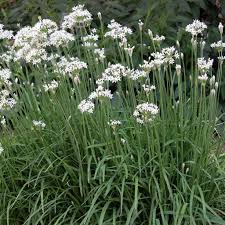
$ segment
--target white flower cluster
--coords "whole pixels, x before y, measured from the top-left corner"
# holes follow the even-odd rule
[[[95,49],[94,48],[94,53],[96,56],[96,61],[98,61],[103,62],[106,57],[105,54],[104,48],[101,49],[99,48]]]
[[[61,57],[59,62],[56,65],[55,72],[65,75],[68,75],[73,78],[77,78],[78,80],[78,77],[80,70],[87,68],[87,64],[79,59],[77,58],[72,57],[68,59],[65,57]]]
[[[108,125],[112,127],[113,130],[115,130],[117,126],[121,125],[123,123],[121,121],[117,120],[110,120],[108,123]]]
[[[151,70],[158,69],[162,66],[166,66],[170,64],[170,65],[174,64],[176,59],[179,59],[179,54],[177,50],[176,50],[174,46],[171,47],[163,48],[161,52],[156,52],[151,54],[151,56],[155,59],[151,60],[151,57],[149,61],[144,60],[144,64],[143,64],[139,66],[147,72],[150,72]]]
[[[165,36],[161,36],[157,35],[151,39],[158,44],[159,44],[163,41],[165,40]]]
[[[156,90],[156,87],[153,85],[149,85],[143,84],[142,86],[144,90],[147,94],[153,91],[154,90]]]
[[[43,129],[47,126],[46,125],[43,121],[40,120],[36,121],[38,120],[33,120],[32,122],[34,127],[38,129]]]
[[[210,58],[207,60],[206,60],[203,58],[198,58],[197,63],[198,69],[201,74],[207,73],[212,67],[213,63],[213,59],[210,59]]]
[[[45,83],[43,86],[45,92],[51,91],[49,92],[55,93],[55,90],[58,88],[59,84],[56,80],[54,80],[49,83]]]
[[[139,69],[135,70],[131,70],[130,73],[127,73],[129,78],[133,80],[138,80],[136,79],[142,78],[147,76],[147,72],[142,70],[137,70]]]
[[[48,58],[46,50],[42,48],[31,48],[30,46],[26,46],[20,49],[15,53],[15,57],[14,60],[19,60],[23,59],[24,60],[28,63],[32,63],[34,65],[40,64],[43,60],[44,61],[48,60]]]
[[[0,111],[8,110],[14,107],[16,103],[15,99],[11,97],[10,96],[10,92],[7,90],[3,90],[1,91],[0,92]]]
[[[211,47],[216,49],[217,51],[221,51],[224,47],[225,49],[225,43],[220,40],[220,41],[212,43],[211,46]]]
[[[58,29],[58,25],[53,21],[49,19],[42,19],[44,20],[39,20],[39,22],[37,22],[33,28],[34,28],[34,30],[40,31],[44,33],[47,33],[49,35],[54,32]]]
[[[128,53],[129,56],[132,57],[135,46],[133,46],[131,47],[128,43],[128,46],[126,47],[124,47],[124,51]]]
[[[78,106],[78,109],[82,112],[80,113],[85,113],[85,112],[89,113],[93,113],[94,107],[95,107],[94,104],[91,100],[82,100]]]
[[[6,68],[7,69],[0,69],[0,87],[4,85],[8,86],[12,86],[10,85],[12,84],[10,80],[12,74],[10,70]]]
[[[11,50],[6,51],[1,54],[0,55],[0,60],[3,62],[7,63],[11,62],[14,58],[15,53],[13,49],[9,49]]]
[[[47,32],[43,32],[40,30],[34,27],[27,26],[18,31],[14,38],[14,43],[12,48],[16,50],[15,55],[15,60],[18,60],[23,59],[28,63],[37,64],[41,62],[43,60],[47,60],[47,53],[45,49],[45,48],[48,44],[48,37]],[[36,27],[40,27],[42,26],[38,26]]]
[[[13,37],[13,31],[5,30],[3,29],[4,25],[2,24],[0,24],[0,40],[8,39],[12,39]]]
[[[151,60],[151,58],[149,58],[149,61],[145,60],[144,59],[143,64],[139,65],[144,71],[149,72],[155,69],[156,68],[155,65],[154,60]]]
[[[31,63],[35,65],[47,60],[51,60],[51,56],[49,59],[46,49],[47,46],[53,46],[58,47],[62,45],[64,46],[68,44],[69,42],[74,40],[73,35],[69,33],[64,30],[58,30],[58,27],[56,23],[48,19],[41,20],[32,27],[28,26],[23,28],[18,31],[14,38],[13,50],[15,50],[15,60],[24,59],[27,63]]]
[[[83,42],[82,46],[83,46],[87,49],[92,49],[95,57],[95,61],[98,62],[104,62],[105,56],[106,58],[104,48],[99,48],[97,43],[99,38],[98,33],[97,35],[97,31],[95,28],[91,30],[90,34],[87,35],[83,37],[81,37],[82,42]]]
[[[113,96],[110,90],[109,89],[105,89],[103,86],[98,86],[96,90],[89,95],[89,99],[91,100],[96,99],[103,100],[108,98],[111,99],[113,98]]]
[[[81,37],[81,39],[83,42],[82,46],[86,47],[87,48],[96,48],[98,47],[97,42],[99,37],[96,33],[96,29],[92,29],[90,34],[87,35],[83,37]]]
[[[113,64],[111,65],[107,68],[105,70],[102,75],[102,79],[105,81],[109,81],[113,83],[116,83],[121,80],[122,77],[127,76],[129,70],[124,66],[120,64]]]
[[[208,75],[206,74],[207,73],[203,74],[199,76],[198,75],[198,80],[203,84],[205,84],[206,83],[208,79]]]
[[[132,34],[132,30],[129,28],[125,26],[123,26],[115,21],[116,20],[111,20],[110,24],[108,24],[109,31],[105,33],[105,37],[110,37],[114,39],[119,39],[117,40],[123,41],[123,39],[127,40],[127,35],[131,35]]]
[[[201,22],[198,20],[194,20],[192,24],[187,25],[185,30],[187,30],[185,31],[191,33],[193,37],[196,37],[198,34],[202,34],[205,29],[207,29],[207,25],[205,23]]]
[[[70,29],[84,27],[90,25],[90,24],[92,20],[92,16],[90,12],[86,9],[84,9],[84,5],[79,5],[72,8],[72,12],[64,17],[62,24],[62,28],[65,29]]]
[[[64,46],[68,45],[68,43],[75,40],[74,36],[70,33],[66,32],[68,31],[62,30],[57,30],[53,32],[50,36],[50,41],[49,39],[50,45],[52,45],[56,47]]]
[[[11,109],[16,103],[15,99],[11,97],[10,96],[10,92],[12,83],[11,83],[10,79],[12,74],[10,70],[6,68],[4,69],[0,69],[0,87],[2,90],[0,92],[0,111],[3,111]]]
[[[158,106],[152,103],[144,102],[146,103],[144,103],[137,105],[137,106],[133,114],[133,115],[138,123],[142,124],[146,123],[151,122],[155,119],[156,115],[159,113],[159,109]]]

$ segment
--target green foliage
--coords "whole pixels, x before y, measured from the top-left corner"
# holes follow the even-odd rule
[[[208,14],[214,14],[210,21],[215,21],[216,17],[215,18],[216,10],[208,0],[160,0],[156,1],[152,0],[142,0],[138,1],[134,0],[112,0],[108,1],[102,0],[85,0],[77,1],[67,0],[63,1],[59,0],[48,0],[44,1],[38,0],[19,0],[12,4],[2,9],[2,14],[0,18],[5,25],[12,26],[15,28],[17,23],[21,23],[22,26],[32,23],[37,22],[39,15],[43,18],[50,18],[59,22],[64,14],[70,10],[72,6],[81,3],[85,3],[92,13],[96,15],[100,11],[102,12],[104,20],[108,22],[113,18],[123,24],[126,24],[130,26],[136,26],[137,20],[142,19],[145,23],[146,28],[150,26],[153,31],[168,35],[169,38],[174,39],[176,38],[176,34],[178,27],[188,24],[195,18],[202,18],[202,12],[206,12]]]

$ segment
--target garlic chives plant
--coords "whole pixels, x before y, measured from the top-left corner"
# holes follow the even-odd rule
[[[92,28],[92,15],[82,4],[74,7],[70,13],[64,17],[61,26],[48,19],[41,19],[33,26],[24,27],[14,34],[0,25],[0,38],[2,49],[0,53],[0,128],[1,135],[0,146],[0,225],[19,224],[79,224],[83,225],[102,224],[145,224],[180,225],[225,224],[224,203],[225,176],[223,134],[217,130],[221,124],[218,103],[219,94],[222,88],[223,62],[223,24],[219,25],[220,40],[210,45],[218,53],[219,63],[217,74],[213,70],[213,60],[204,56],[204,48],[206,44],[201,38],[207,28],[206,23],[196,20],[185,29],[191,37],[192,55],[190,68],[185,66],[185,58],[179,42],[175,46],[165,47],[166,37],[154,33],[138,21],[139,32],[113,20],[107,26],[99,11],[100,28]],[[140,34],[140,43],[131,40],[136,31]],[[146,36],[151,39],[151,46],[146,46],[144,42]]]

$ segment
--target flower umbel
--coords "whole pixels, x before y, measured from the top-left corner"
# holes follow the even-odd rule
[[[153,121],[158,113],[159,113],[159,109],[158,106],[152,103],[144,102],[146,103],[144,103],[137,105],[137,106],[133,114],[133,115],[138,123],[143,124],[148,123]]]

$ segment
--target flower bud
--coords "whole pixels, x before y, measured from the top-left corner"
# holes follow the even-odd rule
[[[151,30],[149,28],[148,30],[148,34],[152,40],[153,37],[153,34]]]
[[[176,72],[178,76],[181,74],[181,65],[177,64],[176,67]]]
[[[213,87],[215,83],[215,76],[212,76],[210,79],[210,86]]]
[[[206,43],[205,41],[202,41],[202,48],[204,48]]]
[[[97,13],[99,20],[102,20],[102,17],[101,12],[99,12]]]
[[[222,36],[223,33],[223,29],[224,27],[221,22],[220,22],[218,26],[219,31]]]
[[[142,31],[144,23],[143,23],[140,19],[138,23],[140,31]]]
[[[215,96],[216,94],[216,90],[215,89],[211,89],[210,94],[211,96]]]
[[[184,57],[184,55],[181,51],[181,55],[180,53],[181,57],[182,60]]]
[[[218,88],[219,85],[217,81],[215,84],[215,89],[217,92]]]

